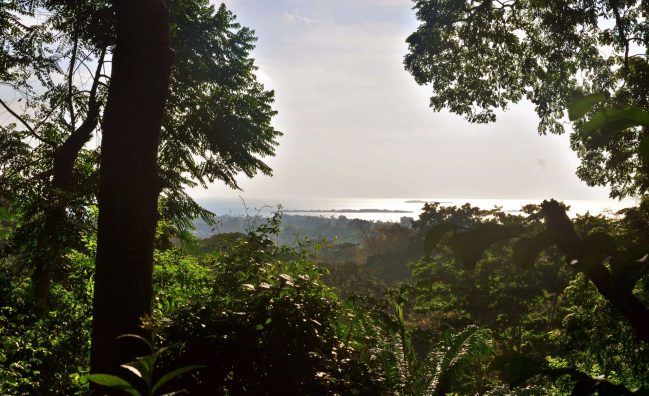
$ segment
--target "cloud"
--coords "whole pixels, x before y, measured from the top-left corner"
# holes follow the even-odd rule
[[[298,24],[307,26],[311,26],[317,23],[316,19],[308,17],[302,15],[298,12],[282,12],[282,18],[285,22]]]

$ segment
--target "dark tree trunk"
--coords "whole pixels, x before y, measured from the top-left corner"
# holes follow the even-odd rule
[[[157,216],[157,201],[161,186],[156,167],[157,152],[163,113],[167,95],[173,52],[170,47],[170,25],[168,9],[164,0],[116,0],[117,42],[113,57],[111,82],[103,122],[103,132],[100,171],[98,235],[93,313],[91,361],[91,371],[95,373],[117,373],[120,364],[130,361],[143,352],[136,342],[115,339],[120,335],[128,333],[147,334],[140,328],[141,318],[150,314],[152,293],[153,245]]]

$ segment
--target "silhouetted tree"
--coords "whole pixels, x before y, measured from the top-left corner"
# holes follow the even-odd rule
[[[154,232],[157,220],[157,199],[163,185],[157,171],[157,154],[174,53],[170,45],[170,20],[168,8],[164,0],[115,1],[117,39],[112,64],[112,75],[103,122],[102,150],[100,168],[98,236],[93,313],[91,368],[92,372],[115,372],[122,363],[132,360],[140,352],[134,343],[121,342],[115,338],[128,333],[141,333],[141,318],[151,313]]]
[[[89,215],[88,206],[95,203],[98,190],[97,173],[100,146],[87,144],[103,128],[98,124],[111,78],[103,63],[111,61],[115,42],[115,12],[110,2],[81,0],[75,1],[44,0],[29,2],[5,2],[0,5],[0,26],[4,39],[0,61],[4,67],[1,76],[7,98],[21,98],[20,102],[0,99],[0,103],[13,117],[15,123],[0,126],[1,165],[0,170],[0,194],[22,217],[11,247],[33,268],[33,289],[38,304],[45,308],[51,276],[61,278],[65,273],[65,254],[68,248],[81,248],[80,235],[94,224]],[[216,8],[203,0],[175,0],[170,2],[172,46],[177,50],[177,61],[172,70],[168,101],[165,107],[158,157],[158,173],[162,178],[162,196],[159,207],[161,216],[177,231],[190,228],[195,217],[211,220],[212,214],[202,208],[184,192],[184,187],[221,180],[236,189],[235,174],[243,173],[250,177],[259,172],[270,174],[271,170],[263,161],[263,157],[272,156],[280,133],[271,126],[273,94],[256,81],[256,67],[249,55],[254,45],[254,32],[236,23],[233,14],[223,6]]]
[[[540,119],[539,133],[564,133],[564,113],[577,96],[592,93],[603,93],[606,99],[602,105],[634,105],[645,109],[649,108],[647,44],[649,29],[644,17],[649,10],[646,2],[619,0],[555,1],[503,0],[417,0],[415,7],[421,26],[407,39],[409,51],[404,60],[405,66],[419,84],[430,84],[433,92],[429,105],[436,110],[446,108],[455,113],[466,116],[469,121],[482,123],[495,121],[495,111],[525,99],[532,102]],[[588,133],[583,120],[573,122],[572,147],[582,161],[576,174],[590,185],[610,185],[612,198],[645,193],[649,187],[649,165],[638,154],[640,142],[647,133],[645,128],[632,128],[619,133],[611,133],[604,128],[596,133]]]

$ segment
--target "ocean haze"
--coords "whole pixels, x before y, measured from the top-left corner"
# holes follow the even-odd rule
[[[517,213],[524,204],[540,204],[543,199],[481,199],[459,198],[304,198],[280,198],[208,197],[203,197],[197,201],[205,207],[218,215],[242,216],[247,215],[257,215],[268,216],[280,207],[286,214],[306,216],[333,217],[343,216],[362,220],[400,222],[402,217],[417,218],[421,212],[425,202],[439,202],[444,206],[460,206],[466,203],[485,209],[499,207],[508,212]],[[569,215],[583,214],[587,212],[594,214],[602,213],[611,214],[621,209],[636,204],[631,200],[626,200],[622,202],[598,200],[566,200],[565,203],[570,206]]]
[[[579,160],[570,149],[568,136],[539,136],[536,131],[538,120],[530,103],[522,102],[499,114],[496,124],[474,125],[446,111],[435,113],[428,106],[430,88],[418,86],[401,65],[407,49],[404,39],[418,27],[411,2],[403,0],[346,1],[330,0],[234,0],[226,3],[243,25],[252,27],[259,38],[254,55],[259,66],[258,75],[261,81],[276,92],[278,115],[273,124],[286,135],[280,139],[276,157],[267,159],[274,170],[274,176],[240,177],[238,181],[248,197],[314,198],[361,197],[449,197],[532,199],[539,197],[607,201],[608,191],[604,188],[589,188],[574,175]],[[206,190],[194,189],[191,194],[196,197],[235,197],[239,194],[218,183]]]

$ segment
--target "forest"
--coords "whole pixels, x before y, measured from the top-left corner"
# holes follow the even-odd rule
[[[570,134],[570,146],[580,160],[576,175],[588,185],[608,187],[612,199],[633,198],[636,205],[616,212],[569,215],[567,204],[549,195],[515,212],[421,200],[422,213],[398,222],[366,221],[343,216],[323,218],[314,211],[246,217],[218,216],[198,204],[189,190],[217,183],[239,190],[239,176],[273,175],[268,159],[275,156],[282,133],[275,125],[275,92],[262,85],[252,53],[258,41],[253,27],[243,26],[227,5],[203,0],[0,0],[0,377],[0,395],[602,395],[649,395],[649,29],[649,2],[633,0],[414,0],[410,5],[419,25],[403,39],[408,47],[402,66],[409,77],[429,90],[431,111],[448,111],[466,118],[467,123],[488,124],[510,106],[525,100],[535,106],[539,134]]]

